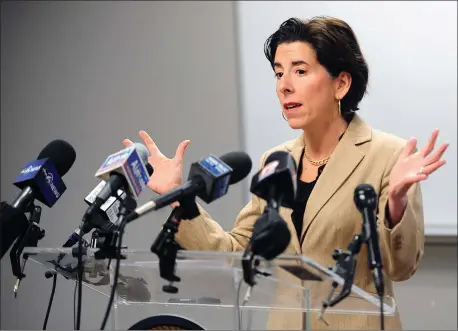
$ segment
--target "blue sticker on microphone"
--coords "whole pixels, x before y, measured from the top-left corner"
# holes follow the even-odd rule
[[[149,180],[149,177],[146,168],[141,159],[139,155],[134,148],[127,161],[125,168],[125,172],[134,190],[134,194],[138,197],[141,192],[146,186]]]
[[[37,199],[49,207],[52,207],[65,191],[66,187],[53,164],[49,158],[35,160],[27,163],[15,180],[14,185],[22,189],[28,186],[31,187],[35,194]]]

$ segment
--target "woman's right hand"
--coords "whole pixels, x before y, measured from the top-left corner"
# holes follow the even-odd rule
[[[189,140],[182,141],[177,148],[174,158],[170,159],[163,155],[149,135],[143,130],[138,133],[139,135],[150,152],[150,156],[148,160],[154,171],[149,179],[148,186],[151,190],[159,194],[163,194],[182,184],[183,180],[182,169],[183,171],[183,160],[185,151],[190,142]],[[134,143],[126,138],[122,143],[127,147]]]

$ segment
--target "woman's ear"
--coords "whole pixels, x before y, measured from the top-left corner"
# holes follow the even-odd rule
[[[338,101],[339,100],[343,99],[348,92],[351,86],[352,78],[350,74],[346,72],[341,72],[338,77],[335,78],[335,97]]]

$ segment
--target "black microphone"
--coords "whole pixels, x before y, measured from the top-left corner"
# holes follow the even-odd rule
[[[121,203],[126,197],[126,193],[123,189],[119,189],[116,195],[111,195],[104,204],[100,208],[99,212],[103,220],[107,222],[116,223],[118,219],[118,214]],[[98,184],[83,200],[90,206],[94,203],[96,198],[106,184],[106,180],[101,180]],[[148,162],[145,166],[150,177],[154,173],[154,169]]]
[[[279,206],[283,206],[289,208],[293,208],[295,203],[297,188],[297,167],[294,159],[289,153],[282,151],[276,151],[269,155],[265,162],[264,167],[257,173],[253,176],[250,189],[251,192],[261,198],[267,201],[268,206],[278,210]]]
[[[378,198],[374,188],[368,184],[359,184],[354,191],[354,201],[357,208],[362,214],[363,218],[363,232],[368,249],[368,253],[369,267],[373,275],[376,289],[379,296],[383,297],[384,288],[382,268],[383,270],[381,253],[377,228],[377,221],[376,214]]]
[[[91,231],[93,229],[97,229],[106,232],[113,231],[116,225],[119,209],[123,201],[127,197],[126,189],[129,193],[135,190],[127,185],[127,179],[120,172],[127,168],[125,156],[122,156],[117,162],[116,168],[117,172],[113,172],[113,165],[110,170],[110,176],[108,181],[102,179],[99,183],[89,194],[84,200],[89,206],[89,212],[87,212],[87,217],[73,233],[68,238],[63,247],[70,247],[77,243],[80,237]],[[135,151],[129,153],[138,153],[145,168],[149,176],[155,171],[148,162],[149,152],[143,144],[139,143],[134,143]],[[114,159],[111,155],[107,160]],[[99,177],[105,177],[104,173]],[[104,164],[108,163],[105,160]]]
[[[97,178],[105,180],[106,184],[98,194],[94,202],[89,208],[87,214],[90,214],[100,208],[111,196],[116,194],[121,189],[131,194],[136,198],[140,195],[141,191],[145,188],[149,180],[149,177],[145,166],[148,162],[149,153],[146,147],[140,143],[136,143],[120,151],[109,156],[95,174]]]
[[[76,157],[75,149],[67,142],[62,140],[54,140],[47,145],[40,153],[37,160],[32,161],[26,164],[19,175],[15,179],[14,185],[23,190],[12,204],[13,207],[22,210],[26,210],[29,204],[36,199],[51,208],[65,191],[66,187],[61,178],[65,175],[72,166]]]
[[[288,208],[292,208],[295,201],[297,188],[297,169],[295,161],[289,153],[282,151],[277,151],[269,155],[265,162],[264,166],[252,179],[250,191],[267,202],[264,212],[255,224],[248,248],[253,254],[262,256],[269,261],[283,252],[289,244],[291,239],[291,234],[285,222],[279,214],[279,207],[283,206]]]
[[[196,196],[200,197],[204,202],[209,203],[221,197],[227,193],[229,185],[237,183],[243,179],[250,173],[252,166],[252,162],[250,157],[245,153],[240,151],[227,153],[219,158],[213,155],[208,156],[192,164],[189,173],[187,182],[162,195],[155,200],[150,201],[135,209],[135,211],[126,217],[126,221],[130,222],[151,211],[157,210],[178,201],[186,205],[185,213],[181,219],[191,219],[198,216],[198,210],[194,200]]]
[[[116,196],[112,196],[95,212],[91,213],[89,220],[83,224],[73,232],[63,246],[64,247],[71,247],[78,242],[80,236],[82,236],[94,229],[100,230],[106,233],[114,231],[118,218],[118,214],[122,202],[126,197],[126,191],[119,189]],[[94,202],[96,197],[106,184],[107,181],[101,180],[98,185],[94,188],[84,200],[90,207]],[[149,163],[145,166],[150,177],[154,171],[152,166]]]
[[[17,238],[22,235],[27,228],[29,223],[24,213],[31,212],[31,208],[34,200],[38,200],[47,206],[52,207],[66,190],[66,187],[61,177],[65,175],[72,166],[76,157],[75,149],[67,142],[62,140],[54,140],[44,147],[38,156],[38,159],[27,163],[16,178],[13,184],[23,190],[10,206],[6,202],[2,202],[2,207],[0,213],[1,253],[1,259]]]
[[[295,200],[297,188],[297,169],[296,164],[293,158],[289,153],[282,151],[277,151],[269,155],[265,162],[264,166],[252,179],[250,190],[252,193],[265,200],[267,204],[262,214],[255,222],[252,235],[244,252],[242,264],[244,277],[245,282],[251,286],[255,285],[254,279],[257,272],[256,267],[252,265],[255,256],[260,256],[267,260],[272,260],[285,251],[289,244],[291,239],[291,233],[286,223],[279,214],[279,210],[280,206],[292,208]]]

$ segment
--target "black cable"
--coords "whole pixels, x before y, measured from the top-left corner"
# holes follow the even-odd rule
[[[75,330],[80,330],[81,319],[82,301],[82,282],[84,270],[84,266],[82,261],[83,247],[82,243],[83,243],[81,234],[79,237],[78,244],[78,252],[77,256],[78,260],[77,272],[78,276],[77,283],[78,290],[77,303],[76,326]]]
[[[384,307],[383,309],[384,304],[383,300],[383,296],[380,296],[379,294],[380,304],[380,320],[381,330],[384,330]]]
[[[76,329],[76,299],[78,284],[77,280],[75,283],[73,299],[73,329]]]
[[[75,329],[80,330],[81,321],[82,299],[82,284],[84,272],[83,257],[83,234],[81,233],[78,238],[77,255],[77,261],[78,259],[77,268],[77,285],[78,289],[77,302],[76,325]],[[102,204],[103,204],[101,200],[96,200],[96,202],[89,207],[86,211],[84,215],[82,220],[82,224],[88,224],[88,218],[93,214],[95,210],[99,209]],[[75,253],[73,250],[72,255],[73,253],[73,257]]]
[[[48,271],[45,273],[45,277],[48,278],[53,277],[53,283],[50,297],[43,325],[43,330],[46,330],[49,317],[52,305],[56,287],[57,277],[57,273],[54,271]]]
[[[119,276],[120,266],[120,256],[117,256],[116,261],[114,277],[113,284],[111,288],[110,296],[106,311],[103,320],[100,330],[104,330],[108,320],[113,302],[114,300],[116,288]],[[122,238],[124,230],[122,224],[121,224],[119,232],[119,237],[117,246],[116,250],[116,254],[121,254],[122,240]],[[122,230],[121,228],[122,225]]]
[[[116,261],[114,277],[109,300],[105,314],[102,323],[100,330],[104,330],[108,320],[115,295],[116,288],[118,281],[120,269],[120,262],[122,255],[121,256],[122,241],[124,233],[125,228],[128,220],[126,216],[132,210],[136,208],[136,202],[131,196],[127,196],[123,202],[119,211],[119,217],[118,221],[119,225],[117,230],[115,232],[115,240],[117,240],[116,250],[115,253],[116,257]]]

